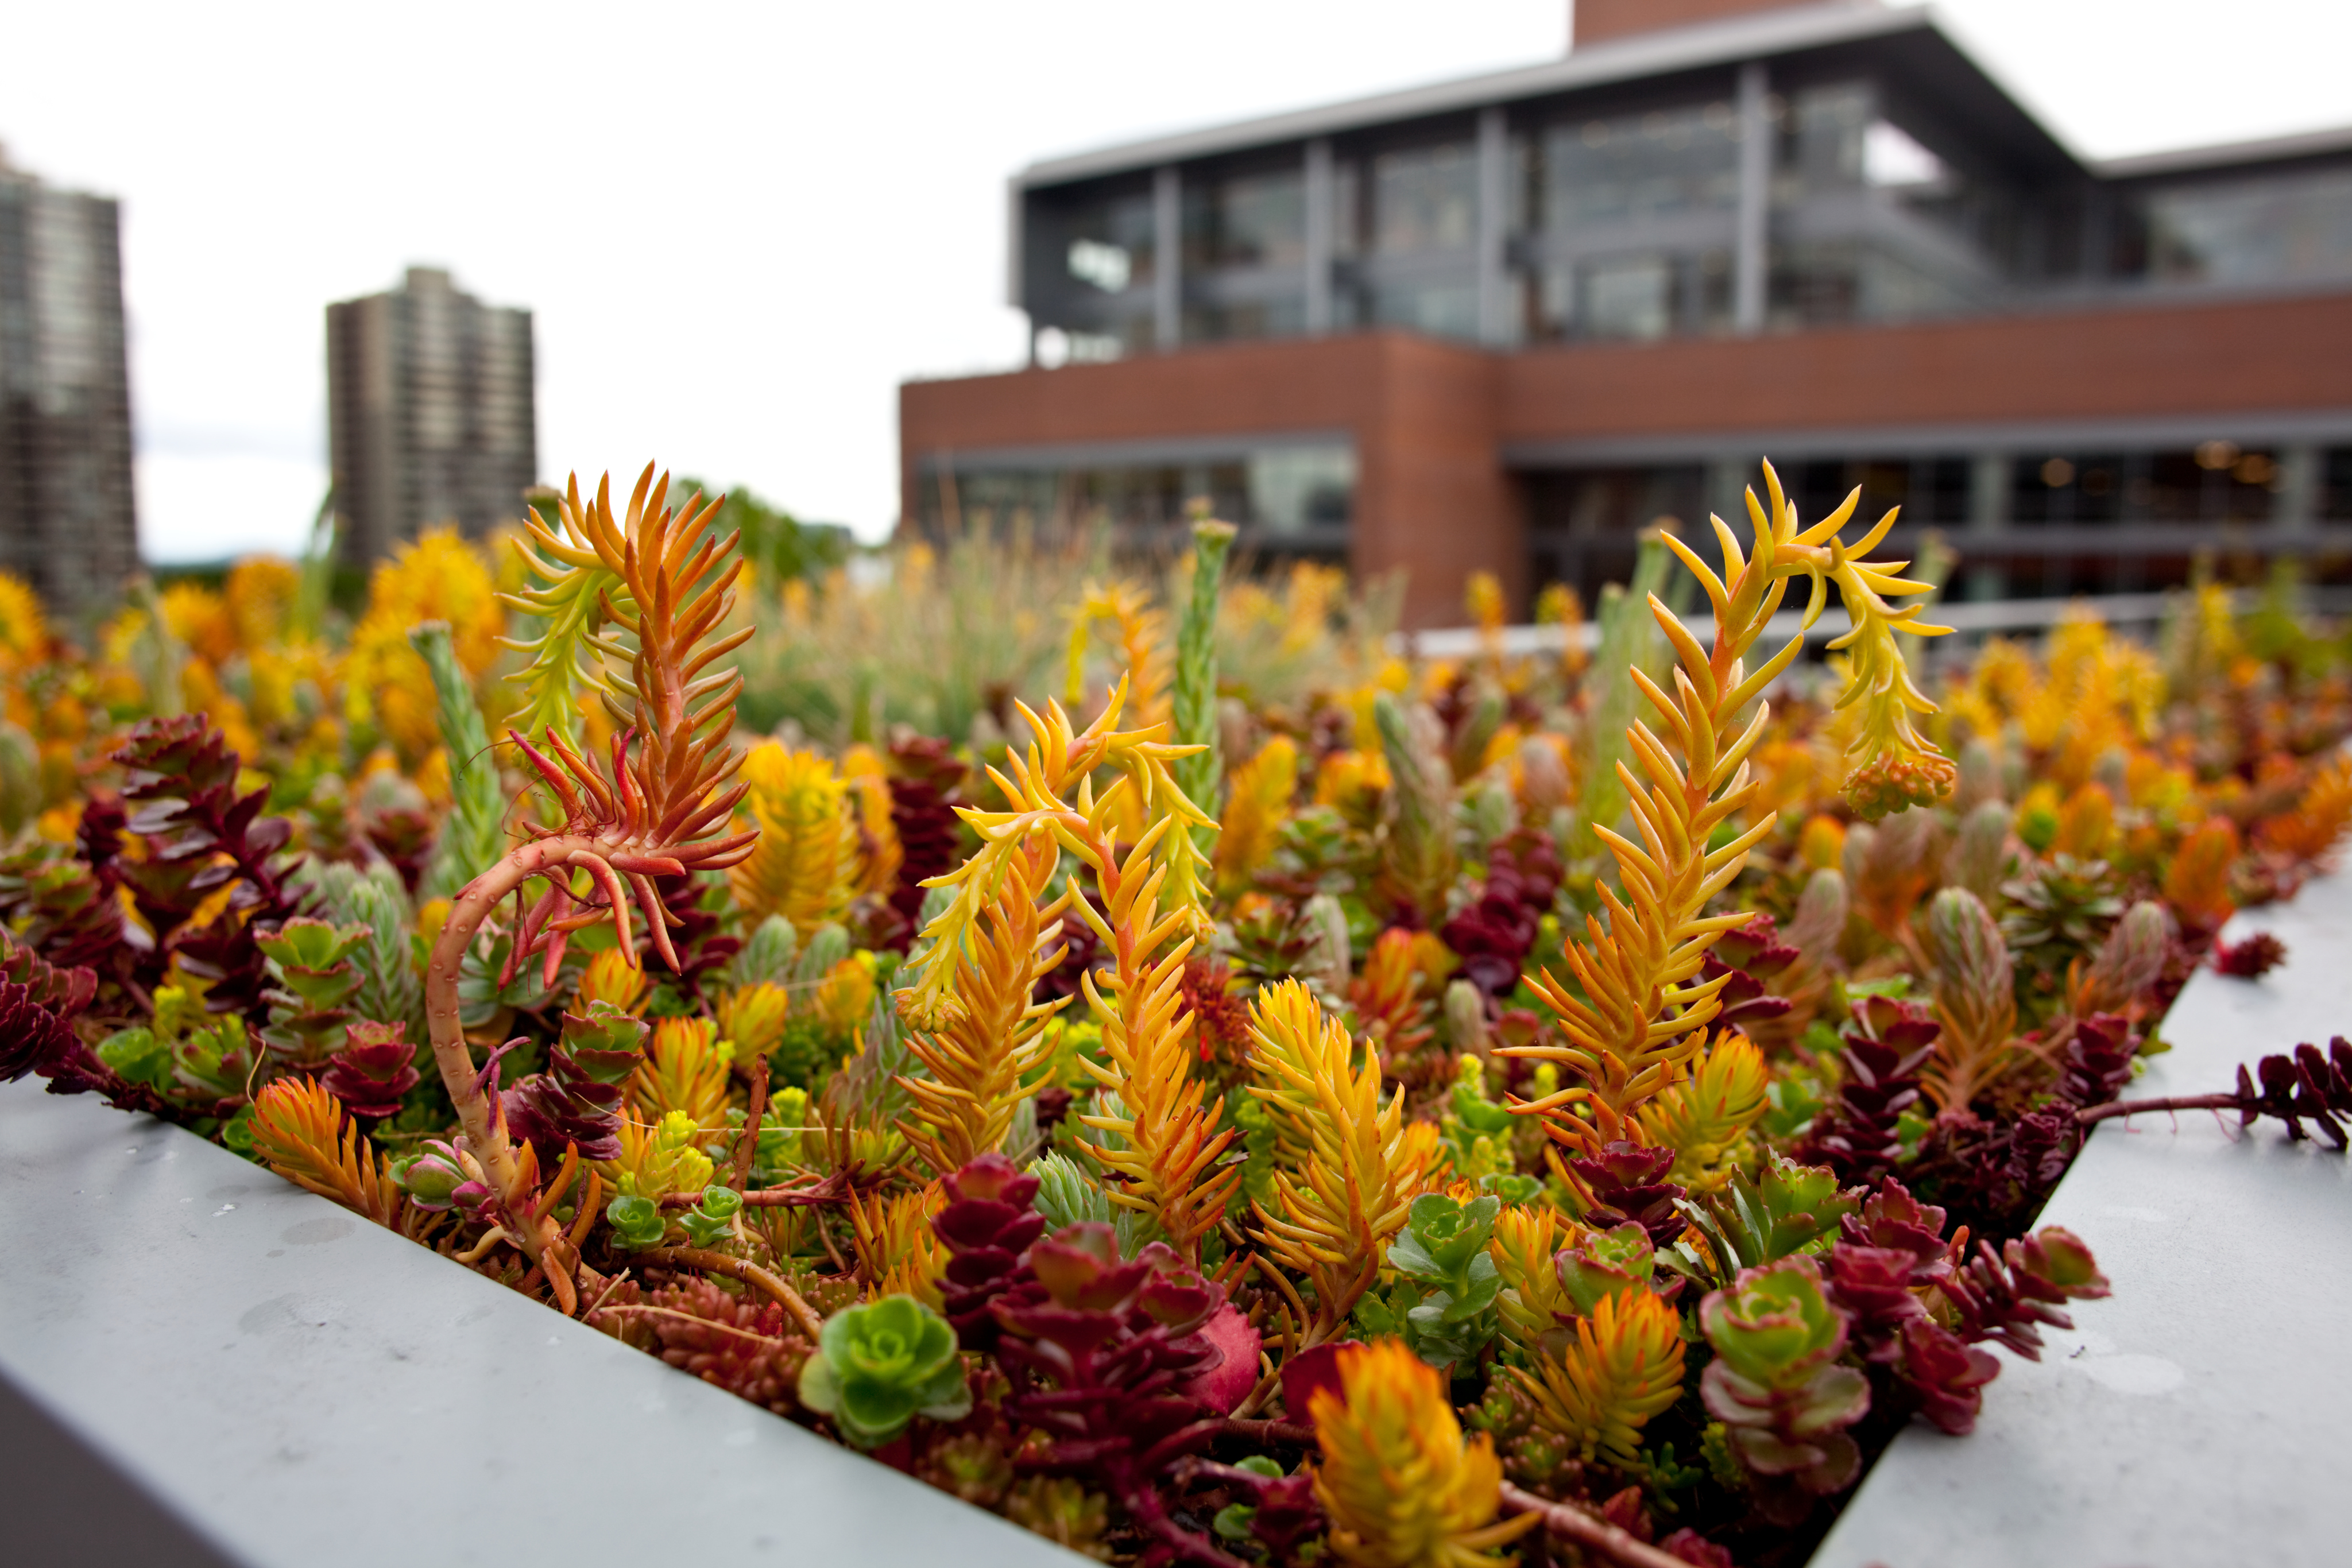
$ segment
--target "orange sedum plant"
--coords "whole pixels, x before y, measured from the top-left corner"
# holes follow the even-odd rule
[[[1852,677],[1839,705],[1862,709],[1845,787],[1850,804],[1867,817],[1948,794],[1957,770],[1912,725],[1912,714],[1934,710],[1905,670],[1895,634],[1938,635],[1949,629],[1920,623],[1918,605],[1895,608],[1888,600],[1929,591],[1929,584],[1899,577],[1904,562],[1871,563],[1864,558],[1895,525],[1892,509],[1850,550],[1837,537],[1859,502],[1859,488],[1823,521],[1803,528],[1768,463],[1768,505],[1748,491],[1753,546],[1744,553],[1728,525],[1712,518],[1727,568],[1721,576],[1673,535],[1664,539],[1704,586],[1716,612],[1713,645],[1706,648],[1654,594],[1649,607],[1677,658],[1671,694],[1636,667],[1629,674],[1653,707],[1659,729],[1639,719],[1627,730],[1636,765],[1617,764],[1640,841],[1595,823],[1616,864],[1624,894],[1601,888],[1607,920],[1588,916],[1586,940],[1568,947],[1569,981],[1543,969],[1528,980],[1560,1019],[1562,1042],[1504,1048],[1503,1054],[1553,1061],[1583,1080],[1513,1109],[1543,1118],[1549,1135],[1572,1152],[1640,1136],[1636,1110],[1680,1081],[1717,1012],[1726,977],[1702,978],[1704,959],[1719,936],[1750,918],[1747,911],[1706,915],[1707,903],[1731,884],[1776,820],[1769,812],[1717,846],[1717,831],[1736,823],[1759,791],[1746,759],[1765,733],[1769,706],[1759,700],[1803,648],[1801,630],[1751,673],[1745,663],[1796,580],[1811,584],[1801,626],[1811,627],[1835,587],[1853,623],[1831,647],[1852,651]]]

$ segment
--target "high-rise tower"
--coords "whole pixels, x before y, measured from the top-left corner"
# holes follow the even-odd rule
[[[363,566],[428,525],[453,521],[470,537],[522,513],[521,492],[537,478],[532,328],[528,309],[488,306],[455,287],[446,270],[413,267],[397,290],[328,306],[331,458],[345,559]]]
[[[110,198],[57,190],[10,166],[0,153],[0,567],[26,578],[54,607],[77,605],[111,593],[138,565],[138,546],[131,472],[131,440],[116,203]]]

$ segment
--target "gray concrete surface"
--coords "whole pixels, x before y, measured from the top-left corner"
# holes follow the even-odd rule
[[[1079,1558],[632,1350],[175,1128],[23,1083],[0,1087],[0,1562],[20,1568],[322,1568],[654,1563],[1048,1567]]]
[[[2338,1568],[2352,1562],[2352,1531],[2338,1488],[2352,1450],[2352,1350],[2343,1336],[2352,1291],[2352,1162],[2318,1142],[2291,1143],[2275,1122],[2243,1130],[2197,1113],[2103,1123],[2054,1195],[2042,1222],[2066,1226],[2087,1240],[2115,1288],[2112,1298],[2074,1306],[2075,1333],[2055,1333],[2038,1364],[1995,1349],[2003,1364],[1974,1435],[1953,1439],[1915,1422],[1880,1460],[1812,1562],[1819,1568]],[[2160,1030],[2172,1045],[2126,1092],[2132,1098],[2227,1091],[2239,1061],[2352,1031],[2352,873],[2318,879],[2291,904],[2240,915],[2226,935],[2269,929],[2287,946],[2288,962],[2258,982],[2200,972]]]

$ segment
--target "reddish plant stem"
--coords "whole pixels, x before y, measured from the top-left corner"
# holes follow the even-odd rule
[[[2141,1113],[2173,1112],[2187,1110],[2245,1110],[2244,1103],[2234,1093],[2213,1093],[2201,1095],[2115,1102],[2078,1111],[2075,1115],[2076,1125],[2085,1127],[2104,1120]]]
[[[1266,1419],[1253,1419],[1228,1417],[1220,1426],[1220,1435],[1242,1437],[1262,1442],[1282,1442],[1311,1446],[1317,1441],[1315,1429],[1307,1425]]]
[[[780,1276],[749,1262],[714,1250],[691,1247],[676,1247],[650,1249],[638,1256],[646,1264],[681,1264],[725,1275],[757,1288],[784,1307],[814,1344],[822,1332],[823,1322],[807,1301]]]
[[[734,1152],[729,1186],[739,1194],[742,1192],[748,1180],[768,1095],[771,1070],[771,1060],[763,1053],[759,1056],[753,1071],[746,1120]]]
[[[503,1125],[495,1124],[462,1029],[458,988],[465,956],[485,920],[501,900],[533,876],[560,876],[571,854],[603,855],[605,847],[591,836],[572,834],[549,837],[517,848],[461,890],[433,948],[425,982],[429,1036],[438,1067],[472,1151],[495,1191],[504,1227],[535,1264],[541,1262],[552,1220],[534,1221],[529,1211],[532,1195],[522,1191],[520,1171]]]
[[[1549,1501],[1505,1481],[1500,1488],[1502,1509],[1509,1513],[1536,1513],[1542,1521],[1542,1529],[1555,1537],[1596,1552],[1628,1568],[1690,1568],[1683,1559],[1643,1542],[1624,1530],[1573,1505]]]

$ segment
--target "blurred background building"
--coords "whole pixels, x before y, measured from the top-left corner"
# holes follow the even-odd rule
[[[331,465],[344,559],[363,567],[427,526],[453,521],[470,538],[522,515],[522,492],[537,479],[532,318],[528,309],[488,306],[456,288],[446,270],[412,267],[398,289],[327,307]]]
[[[110,198],[58,190],[11,166],[0,149],[0,567],[25,578],[54,606],[76,606],[115,592],[138,564],[130,405],[116,204]]]
[[[1958,592],[1981,598],[2125,591],[2182,581],[2197,554],[2307,557],[2322,576],[2352,576],[2352,131],[2096,163],[2063,146],[1922,9],[1747,0],[1579,0],[1570,55],[1538,66],[1037,163],[1012,181],[1010,293],[1032,322],[1032,365],[1012,374],[907,383],[900,394],[903,515],[926,528],[981,515],[1108,520],[1130,545],[1171,538],[1189,497],[1206,494],[1262,554],[1325,556],[1369,572],[1410,569],[1409,624],[1457,621],[1465,574],[1496,570],[1521,607],[1543,583],[1622,580],[1650,520],[1735,515],[1758,456],[1772,456],[1810,522],[1859,484],[1870,516],[1901,504],[1905,538],[1934,526],[1960,551]]]

